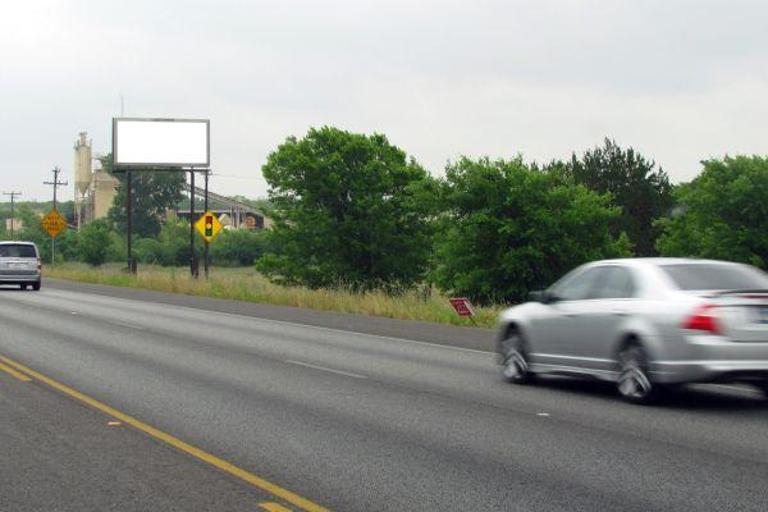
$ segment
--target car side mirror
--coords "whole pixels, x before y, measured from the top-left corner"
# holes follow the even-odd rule
[[[537,290],[529,293],[529,298],[531,301],[538,302],[544,304],[551,304],[556,302],[560,299],[551,292],[547,290]]]

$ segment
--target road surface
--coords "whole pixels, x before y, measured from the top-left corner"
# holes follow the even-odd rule
[[[277,308],[241,305],[221,301],[53,282],[40,292],[0,291],[0,352],[6,367],[30,378],[26,381],[0,370],[0,510],[158,510],[280,510],[391,511],[768,510],[768,403],[749,388],[705,386],[679,392],[655,408],[622,403],[607,385],[552,378],[530,387],[511,386],[501,380],[490,349],[492,332]],[[83,404],[82,397],[97,401],[98,407]],[[180,445],[157,437],[158,431]]]

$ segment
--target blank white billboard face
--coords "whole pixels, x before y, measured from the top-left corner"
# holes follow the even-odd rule
[[[114,163],[116,167],[208,167],[210,162],[209,157],[209,122],[205,120],[180,120],[115,118],[113,122],[113,149]]]

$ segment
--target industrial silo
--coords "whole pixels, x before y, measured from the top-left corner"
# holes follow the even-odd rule
[[[78,230],[83,222],[87,222],[88,213],[84,210],[87,210],[87,202],[85,200],[92,178],[92,151],[90,142],[87,139],[87,132],[80,132],[74,147],[75,152],[74,157],[75,191],[75,207]]]

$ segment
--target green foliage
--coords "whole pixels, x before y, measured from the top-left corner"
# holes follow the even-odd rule
[[[77,249],[81,260],[91,265],[98,266],[106,262],[109,254],[109,246],[111,242],[111,231],[108,223],[103,220],[96,220],[81,228],[78,235]]]
[[[190,264],[191,254],[189,244],[189,223],[179,220],[177,221],[169,221],[163,224],[157,239],[160,245],[159,260],[160,264],[166,266],[181,266]],[[196,235],[196,251],[202,246],[202,239]]]
[[[270,252],[258,261],[257,268],[276,282],[305,285],[313,288],[345,285],[357,290],[380,288],[397,289],[411,285],[422,277],[426,269],[431,247],[431,228],[429,217],[432,212],[434,182],[423,168],[408,158],[404,152],[389,143],[385,136],[356,134],[329,127],[310,130],[303,139],[289,138],[270,155],[262,171],[270,187],[269,198],[274,207],[275,226],[269,233]]]
[[[702,173],[690,183],[679,187],[675,191],[675,197],[679,205],[673,217],[659,220],[657,224],[663,232],[657,243],[658,251],[665,256],[688,256],[732,260],[751,264],[764,269],[768,268],[768,179],[768,158],[757,156],[738,156],[705,161]]]
[[[560,173],[542,171],[526,164],[519,157],[508,161],[464,158],[447,167],[443,193],[444,214],[441,219],[442,231],[436,242],[436,264],[432,277],[438,286],[457,295],[465,295],[483,304],[523,300],[530,290],[547,286],[568,270],[586,261],[608,257],[626,256],[630,254],[627,236],[612,237],[608,225],[621,215],[619,209],[611,204],[611,195],[594,193],[583,186],[564,183]]]
[[[157,236],[161,228],[161,221],[167,209],[172,208],[183,198],[182,191],[182,186],[185,181],[186,173],[179,171],[132,171],[133,205],[133,232],[140,237],[152,237]],[[120,232],[125,232],[127,228],[127,193],[126,173],[113,173],[119,182],[113,205],[108,216]],[[112,159],[111,154],[101,159],[103,168],[108,172],[112,172]]]
[[[612,233],[616,236],[625,231],[634,245],[635,253],[640,256],[652,256],[656,254],[655,241],[659,232],[653,225],[655,219],[668,214],[672,206],[671,186],[667,174],[660,168],[656,171],[654,162],[646,160],[643,156],[631,148],[624,150],[613,141],[606,138],[603,146],[586,151],[580,160],[574,153],[565,171],[574,181],[600,193],[611,193],[615,203],[623,209],[620,218],[612,224]]]
[[[241,266],[250,266],[263,255],[267,247],[267,233],[263,231],[252,231],[241,229],[228,229],[222,231],[211,244],[210,249],[211,262],[218,265]]]
[[[133,241],[132,248],[134,256],[139,263],[148,264],[161,264],[163,257],[163,246],[159,240],[152,238],[140,238]]]

